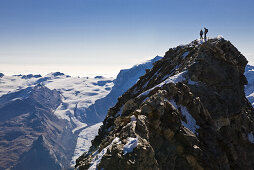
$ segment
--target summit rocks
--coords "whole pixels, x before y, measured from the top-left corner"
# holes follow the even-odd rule
[[[244,86],[248,83],[244,75],[245,68],[247,61],[243,55],[228,41],[220,37],[203,42],[195,41],[189,44],[170,49],[161,60],[157,61],[152,69],[148,70],[146,74],[140,78],[138,82],[119,98],[115,106],[110,109],[97,136],[93,141],[90,150],[77,159],[76,169],[91,169],[95,168],[102,169],[191,169],[253,169],[254,165],[254,140],[253,136],[254,126],[254,111],[252,106],[245,96],[244,90]]]

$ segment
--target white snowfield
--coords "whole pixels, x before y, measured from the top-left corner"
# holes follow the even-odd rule
[[[63,103],[55,112],[56,115],[63,119],[66,119],[70,121],[70,115],[73,116],[74,114],[74,110],[79,109],[86,108],[92,104],[98,99],[106,96],[110,91],[113,85],[113,78],[105,78],[100,76],[99,78],[91,78],[85,77],[81,78],[77,77],[59,76],[59,78],[55,79],[51,76],[52,77],[52,81],[47,81],[43,83],[50,89],[55,89],[60,91],[63,97],[62,99]]]
[[[86,108],[95,102],[96,100],[106,96],[110,91],[113,85],[113,78],[106,78],[102,77],[96,78],[91,78],[83,77],[85,78],[73,77],[62,78],[56,79],[51,82],[46,82],[45,85],[50,89],[56,89],[60,91],[63,97],[62,99],[63,103],[58,107],[55,113],[59,118],[65,119],[69,121],[73,121],[76,125],[76,129],[72,129],[74,134],[77,129],[78,130],[86,126],[86,124],[79,121],[81,118],[80,116]]]
[[[38,78],[22,79],[21,76],[2,76],[4,77],[0,78],[0,97],[6,94],[24,89],[31,86],[34,86],[35,82],[40,78]]]
[[[61,104],[54,113],[61,119],[65,119],[71,121],[75,124],[76,128],[73,129],[73,134],[77,130],[82,128],[86,126],[86,124],[80,121],[79,113],[81,114],[83,110],[95,102],[96,100],[106,96],[110,91],[113,85],[113,78],[107,78],[100,76],[94,78],[82,77],[83,78],[77,77],[71,77],[58,72],[54,73],[50,73],[44,77],[35,76],[31,75],[30,77],[20,75],[18,76],[3,76],[0,80],[0,97],[5,94],[6,94],[24,89],[28,87],[34,87],[35,85],[42,84],[52,90],[54,89],[58,90],[61,94],[62,98],[62,102]],[[73,115],[75,111],[78,115]]]

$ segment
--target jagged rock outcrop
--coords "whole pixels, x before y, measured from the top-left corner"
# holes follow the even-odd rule
[[[109,110],[98,135],[93,141],[89,152],[83,154],[77,161],[76,168],[81,170],[84,169],[144,169],[214,169],[254,169],[254,139],[253,135],[254,127],[254,110],[250,103],[245,96],[244,87],[247,83],[244,72],[247,61],[243,55],[228,41],[219,37],[205,42],[195,41],[187,45],[170,49],[161,60],[155,63],[153,68],[140,78],[138,82],[119,98],[117,104]]]

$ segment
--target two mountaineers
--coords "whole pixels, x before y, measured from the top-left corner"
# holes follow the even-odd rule
[[[204,38],[205,42],[207,38],[208,29],[204,27],[204,32],[201,28],[200,33],[200,39],[203,40],[203,35],[204,33]]]

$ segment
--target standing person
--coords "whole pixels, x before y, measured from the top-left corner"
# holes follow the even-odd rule
[[[205,42],[207,37],[208,36],[206,36],[208,32],[208,29],[204,27],[204,36]]]
[[[200,40],[204,39],[203,38],[203,30],[201,28],[200,33]]]

